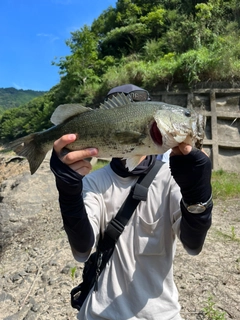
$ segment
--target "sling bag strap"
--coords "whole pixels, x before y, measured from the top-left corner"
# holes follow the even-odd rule
[[[119,210],[115,217],[111,220],[106,229],[103,237],[100,237],[96,252],[92,254],[86,263],[83,272],[83,282],[71,290],[71,306],[79,310],[91,289],[94,285],[94,291],[98,291],[98,278],[104,268],[112,255],[117,241],[140,201],[146,201],[148,192],[148,188],[162,165],[162,161],[157,160],[154,165],[146,175],[139,177],[136,183],[131,190],[131,191]]]
[[[139,177],[136,183],[131,190],[128,196],[122,205],[117,214],[110,222],[107,227],[104,233],[104,237],[103,237],[102,241],[107,240],[109,244],[113,242],[117,242],[118,239],[132,215],[140,201],[146,201],[148,192],[148,188],[162,165],[162,161],[157,160],[154,165],[148,173],[144,176]]]
[[[105,267],[111,256],[114,250],[115,245],[128,222],[140,201],[146,201],[148,192],[148,188],[159,170],[163,163],[163,162],[157,160],[153,166],[148,173],[144,176],[139,177],[136,183],[132,188],[128,196],[124,202],[116,215],[110,222],[104,232],[103,238],[100,238],[97,249],[97,265],[95,283],[94,290],[97,291],[98,289],[98,278],[100,274]]]

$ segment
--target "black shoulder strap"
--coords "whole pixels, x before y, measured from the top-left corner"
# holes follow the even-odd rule
[[[92,287],[94,286],[94,290],[97,291],[98,289],[98,280],[99,276],[109,260],[114,250],[116,242],[123,231],[125,226],[129,220],[137,206],[141,200],[145,201],[147,198],[148,188],[151,183],[159,170],[163,163],[157,160],[154,165],[151,169],[144,177],[140,177],[121,207],[116,216],[111,221],[105,231],[103,237],[100,237],[97,248],[96,252],[92,254],[89,260],[94,256],[92,266],[95,276],[93,277],[91,272],[90,277],[87,277],[87,269],[83,273],[83,282],[78,286],[71,291],[71,302],[73,307],[79,310],[84,300]],[[79,298],[75,299],[75,295],[79,293],[81,291]]]
[[[106,247],[112,246],[112,243],[116,243],[118,239],[132,215],[140,201],[146,201],[147,198],[148,188],[159,170],[163,163],[162,161],[157,160],[154,165],[148,173],[144,176],[139,178],[121,207],[116,215],[110,222],[104,233],[104,236],[102,240],[108,242],[108,245],[105,244]]]

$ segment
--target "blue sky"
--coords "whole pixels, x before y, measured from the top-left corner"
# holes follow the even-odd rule
[[[93,21],[105,10],[111,5],[115,7],[117,0],[0,0],[0,88],[14,87],[17,89],[27,89],[48,91],[53,86],[60,82],[60,78],[57,67],[50,64],[57,56],[57,59],[70,53],[69,49],[64,42],[71,37],[70,32],[81,28],[84,24],[91,25]]]

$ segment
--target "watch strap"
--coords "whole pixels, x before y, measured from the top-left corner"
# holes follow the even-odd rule
[[[182,202],[184,206],[190,213],[197,214],[203,213],[208,207],[212,205],[212,194],[209,199],[205,202],[200,202],[192,204],[186,203],[182,197]]]

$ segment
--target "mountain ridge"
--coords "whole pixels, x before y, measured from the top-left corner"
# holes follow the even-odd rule
[[[41,96],[47,92],[43,91],[38,91],[29,89],[23,90],[25,89],[17,89],[13,87],[10,87],[6,88],[0,88],[0,115],[5,111],[8,109],[15,108],[20,106],[28,102],[37,97]]]

